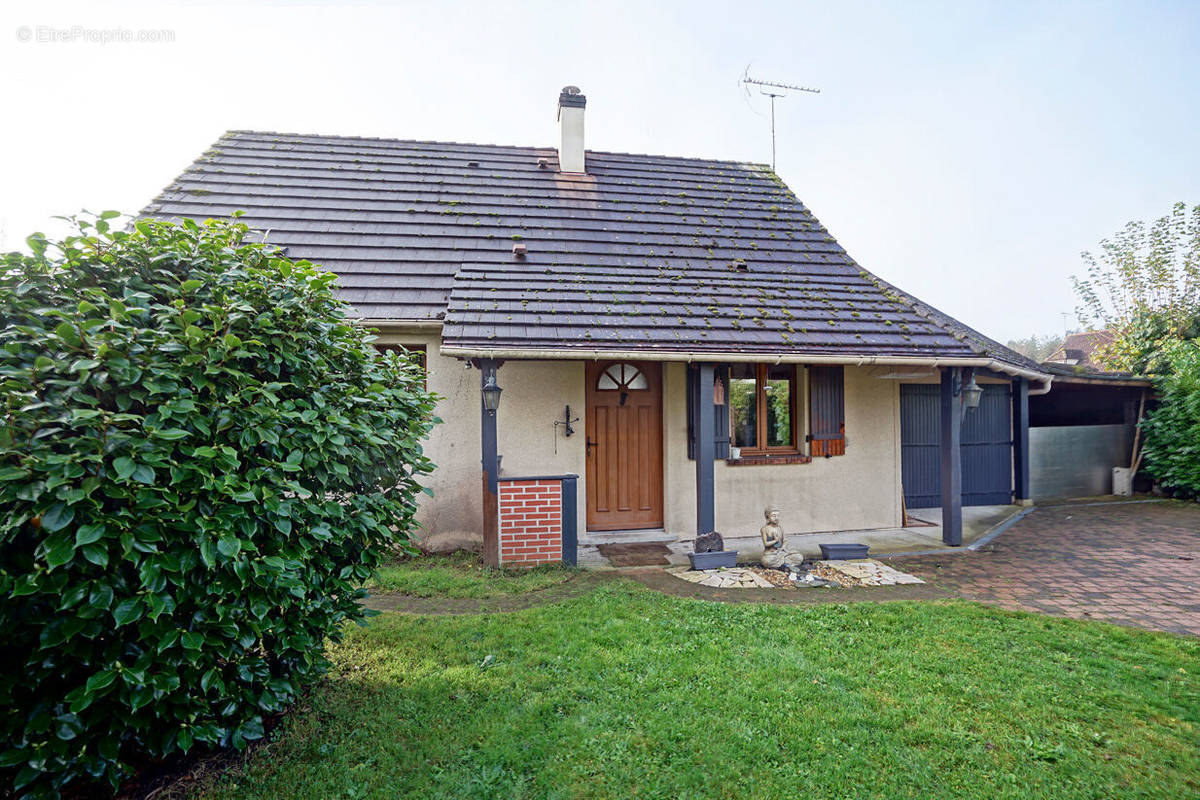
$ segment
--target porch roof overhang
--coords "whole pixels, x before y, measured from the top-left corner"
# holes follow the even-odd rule
[[[1074,384],[1143,388],[1153,388],[1153,382],[1147,377],[1131,373],[1119,372],[1106,372],[1062,364],[1054,362],[1047,362],[1042,365],[1048,373],[1056,380],[1063,383]]]
[[[441,331],[443,324],[441,320],[403,319],[383,318],[371,318],[357,317],[352,320],[360,326],[389,332],[394,331],[405,331],[418,330]]]
[[[440,352],[444,355],[467,359],[485,358],[511,360],[590,360],[623,359],[648,361],[681,362],[831,364],[853,366],[887,365],[904,366],[981,368],[1039,383],[1039,387],[1030,389],[1030,394],[1044,394],[1050,392],[1053,376],[983,356],[961,357],[863,354],[828,354],[796,352],[758,352],[643,350],[592,349],[572,348],[549,349],[505,348],[488,349],[443,345]]]

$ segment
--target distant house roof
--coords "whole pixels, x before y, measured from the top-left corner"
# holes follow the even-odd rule
[[[989,359],[1044,375],[1041,367],[864,271],[769,168],[759,164],[588,151],[586,176],[559,173],[555,149],[234,131],[226,134],[143,211],[145,216],[208,218],[246,211],[245,221],[294,258],[310,260],[338,273],[339,294],[364,318],[376,322],[441,321],[446,346],[475,349],[668,351],[845,357]]]
[[[1093,359],[1098,349],[1115,341],[1115,334],[1109,330],[1095,330],[1068,334],[1060,346],[1046,361],[1065,365],[1082,367],[1091,372],[1103,372],[1104,368]]]

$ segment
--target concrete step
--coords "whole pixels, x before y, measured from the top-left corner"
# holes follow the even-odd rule
[[[660,528],[658,529],[649,529],[618,531],[588,531],[578,539],[578,545],[627,544],[654,543],[669,544],[677,541],[677,537]]]

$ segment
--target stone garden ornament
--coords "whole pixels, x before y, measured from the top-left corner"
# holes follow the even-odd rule
[[[723,538],[720,533],[714,531],[697,536],[694,543],[694,551],[697,553],[709,553],[724,552],[724,547]]]
[[[766,568],[779,569],[786,565],[800,565],[804,559],[803,553],[789,549],[786,545],[784,532],[779,522],[779,509],[773,504],[767,506],[764,510],[764,515],[766,522],[760,529],[764,552],[760,563]]]

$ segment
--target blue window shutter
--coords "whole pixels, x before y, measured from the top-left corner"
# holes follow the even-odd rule
[[[714,371],[714,381],[722,383],[721,392],[725,402],[714,406],[715,440],[715,458],[721,460],[729,458],[730,454],[729,392],[729,365],[719,365]]]
[[[846,451],[844,413],[844,366],[809,366],[810,430],[810,455],[814,457],[844,455]]]

